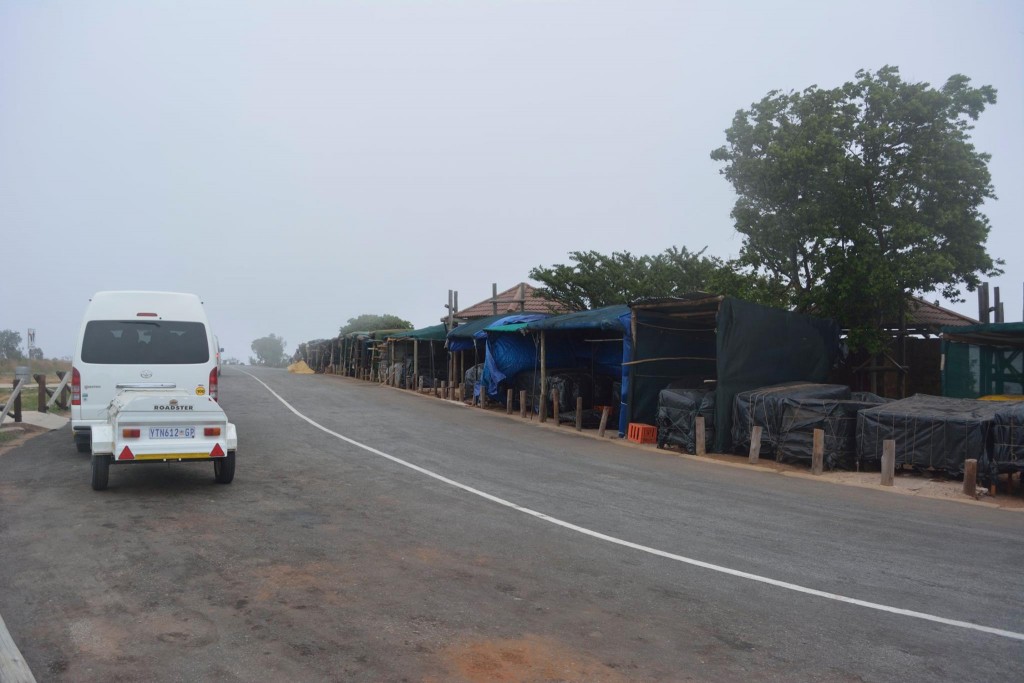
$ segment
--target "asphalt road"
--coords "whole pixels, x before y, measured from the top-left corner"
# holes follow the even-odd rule
[[[399,681],[574,681],[797,680],[808,681],[1024,681],[1024,640],[838,601],[722,572],[732,570],[850,598],[1007,631],[1024,633],[1022,513],[913,498],[715,465],[615,443],[353,380],[248,368],[306,417],[351,442],[310,425],[238,368],[225,368],[220,400],[239,430],[238,470],[233,485],[215,485],[211,465],[113,467],[108,492],[90,490],[88,458],[76,453],[67,429],[40,437],[0,457],[0,612],[38,680]],[[684,563],[680,556],[710,563],[711,568]]]

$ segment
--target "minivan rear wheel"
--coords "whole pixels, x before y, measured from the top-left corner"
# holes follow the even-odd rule
[[[214,460],[214,470],[216,482],[222,484],[230,484],[233,480],[235,469],[235,451],[229,451],[225,457]]]
[[[98,491],[105,490],[108,484],[110,461],[111,455],[92,455],[92,489]]]

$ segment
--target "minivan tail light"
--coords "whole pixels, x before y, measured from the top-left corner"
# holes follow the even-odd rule
[[[209,395],[213,400],[218,401],[218,377],[216,365],[211,371],[209,377]]]
[[[71,390],[72,405],[77,406],[81,406],[81,379],[79,369],[72,367]]]

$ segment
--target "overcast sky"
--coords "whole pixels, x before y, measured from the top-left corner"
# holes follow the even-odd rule
[[[998,103],[983,114],[972,137],[978,149],[993,154],[990,166],[998,200],[984,207],[992,225],[988,251],[1008,261],[1000,284],[1009,320],[1021,320],[1024,258],[1024,2],[870,2],[690,2],[566,0],[183,2],[0,1],[0,329],[37,330],[37,344],[50,356],[71,355],[84,306],[93,292],[106,289],[151,289],[199,293],[228,356],[248,359],[251,340],[273,332],[286,338],[288,353],[302,340],[333,336],[346,320],[363,313],[391,313],[424,327],[442,318],[449,288],[458,290],[463,308],[526,279],[531,267],[565,262],[571,250],[652,254],[677,245],[732,258],[742,245],[729,216],[735,197],[708,153],[722,144],[733,114],[773,90],[839,86],[861,69],[897,65],[905,79],[940,85],[955,72],[998,88]],[[976,315],[975,294],[956,309]]]

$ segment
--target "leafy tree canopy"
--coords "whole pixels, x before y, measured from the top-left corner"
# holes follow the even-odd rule
[[[968,133],[987,105],[996,103],[996,90],[990,86],[971,87],[968,77],[954,74],[941,88],[903,81],[897,67],[887,66],[875,72],[859,70],[854,81],[829,90],[812,86],[801,92],[772,91],[748,110],[739,110],[726,134],[727,144],[713,151],[711,157],[726,164],[722,172],[739,196],[732,213],[737,231],[745,237],[739,260],[786,287],[797,310],[813,310],[838,319],[850,328],[851,345],[877,351],[884,345],[883,321],[897,319],[910,294],[934,292],[958,301],[962,285],[973,291],[982,275],[997,276],[1001,262],[990,257],[985,248],[990,223],[980,210],[983,201],[995,198],[987,166],[990,156],[974,149]]]
[[[628,252],[614,252],[608,256],[594,251],[570,251],[571,264],[557,264],[551,267],[537,266],[530,271],[530,278],[542,284],[539,294],[547,299],[561,302],[576,311],[630,302],[641,298],[673,296],[698,291],[732,295],[770,305],[785,304],[785,292],[768,278],[742,269],[735,263],[704,255],[706,248],[696,252],[683,248],[670,247],[660,254],[635,256]]]
[[[255,358],[250,357],[249,361],[251,365],[257,365],[275,367],[282,367],[288,362],[284,352],[286,341],[281,337],[274,334],[269,335],[255,340],[251,343],[251,350],[256,354]]]
[[[0,360],[21,360],[23,356],[19,348],[22,340],[20,333],[10,329],[0,330]]]
[[[398,329],[412,329],[413,325],[410,322],[393,315],[387,314],[380,315],[368,314],[364,314],[357,317],[348,319],[347,323],[339,329],[339,336],[349,332],[360,331],[368,331]]]

